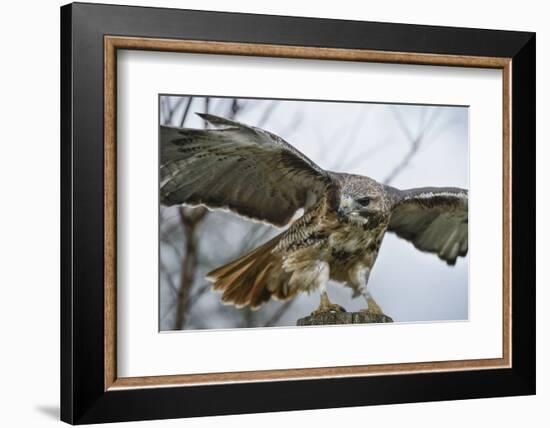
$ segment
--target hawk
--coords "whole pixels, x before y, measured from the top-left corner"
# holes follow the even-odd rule
[[[380,183],[369,177],[324,170],[280,137],[265,130],[209,114],[198,115],[214,128],[196,129],[161,126],[160,199],[163,205],[203,205],[211,209],[229,210],[249,219],[287,228],[275,237],[247,254],[209,273],[207,277],[213,284],[213,289],[223,291],[222,302],[256,309],[272,298],[282,300],[290,299],[300,292],[320,291],[321,301],[314,313],[344,309],[330,302],[325,288],[330,279],[351,287],[355,296],[365,297],[368,312],[383,313],[367,288],[369,276],[377,257],[384,235],[388,231],[410,242],[420,251],[436,254],[439,258],[451,265],[468,252],[468,190],[451,187],[430,187],[402,190]],[[297,211],[304,214],[297,218]]]

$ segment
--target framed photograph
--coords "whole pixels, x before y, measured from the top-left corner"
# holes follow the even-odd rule
[[[61,414],[63,421],[75,424],[535,394],[535,37],[534,33],[87,4],[76,4],[61,7],[61,153],[62,157]]]

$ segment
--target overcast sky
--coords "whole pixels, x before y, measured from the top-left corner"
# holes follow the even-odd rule
[[[391,185],[402,189],[425,186],[452,186],[468,188],[468,109],[464,107],[368,104],[362,103],[298,101],[245,100],[236,120],[252,125],[258,125],[282,137],[324,169],[365,175],[384,182],[398,169]],[[419,252],[411,244],[388,232],[384,239],[378,258],[370,277],[369,288],[382,309],[397,322],[455,320],[468,319],[468,258],[460,258],[455,266],[448,266],[434,255]],[[220,241],[230,246],[232,241],[241,242],[248,223],[230,213],[217,212],[209,214],[201,231],[201,253],[206,255],[224,251]],[[210,291],[193,309],[191,328],[235,328],[233,318],[226,316],[228,310],[216,311],[220,295]],[[318,293],[300,296],[278,321],[275,325],[295,325],[296,319],[308,314],[318,305]],[[331,284],[328,290],[331,300],[340,304],[350,311],[364,308],[366,303],[360,298],[352,300],[350,290],[338,284]],[[161,328],[170,317],[169,293],[161,280]],[[209,105],[210,113],[223,114],[228,111],[229,99],[212,99]],[[412,141],[421,137],[421,144],[404,169],[397,168],[410,151]],[[178,260],[161,245],[161,260],[168,265],[177,266]],[[189,114],[185,123],[187,127],[203,128],[203,122],[197,115]],[[190,107],[190,112],[203,112],[205,103],[203,99],[195,97]],[[183,108],[174,113],[172,124],[180,124]],[[166,210],[163,218],[174,219],[173,211]],[[207,324],[199,319],[207,316],[207,312],[213,315]],[[171,96],[169,101],[173,104],[178,100]],[[212,258],[225,258],[222,253]]]

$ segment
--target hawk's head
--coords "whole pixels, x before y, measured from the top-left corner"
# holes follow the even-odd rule
[[[337,210],[339,216],[349,221],[360,225],[367,226],[370,222],[373,227],[379,222],[374,220],[386,215],[390,212],[392,205],[392,201],[385,186],[367,177],[348,174],[340,174],[339,203]]]

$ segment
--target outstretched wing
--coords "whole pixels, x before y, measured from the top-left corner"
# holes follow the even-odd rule
[[[454,265],[458,256],[466,256],[468,249],[468,194],[466,190],[455,188],[417,188],[401,192],[402,198],[393,209],[388,229],[394,232],[400,237],[412,242],[417,249],[427,252],[435,253],[449,264]]]
[[[197,205],[202,204],[212,208],[225,208],[247,217],[280,226],[287,224],[299,208],[312,206],[324,194],[331,181],[327,173],[298,151],[279,137],[264,130],[212,115],[199,114],[204,120],[220,129],[192,129],[161,126],[161,155],[160,188],[161,203],[165,205],[186,204]]]

